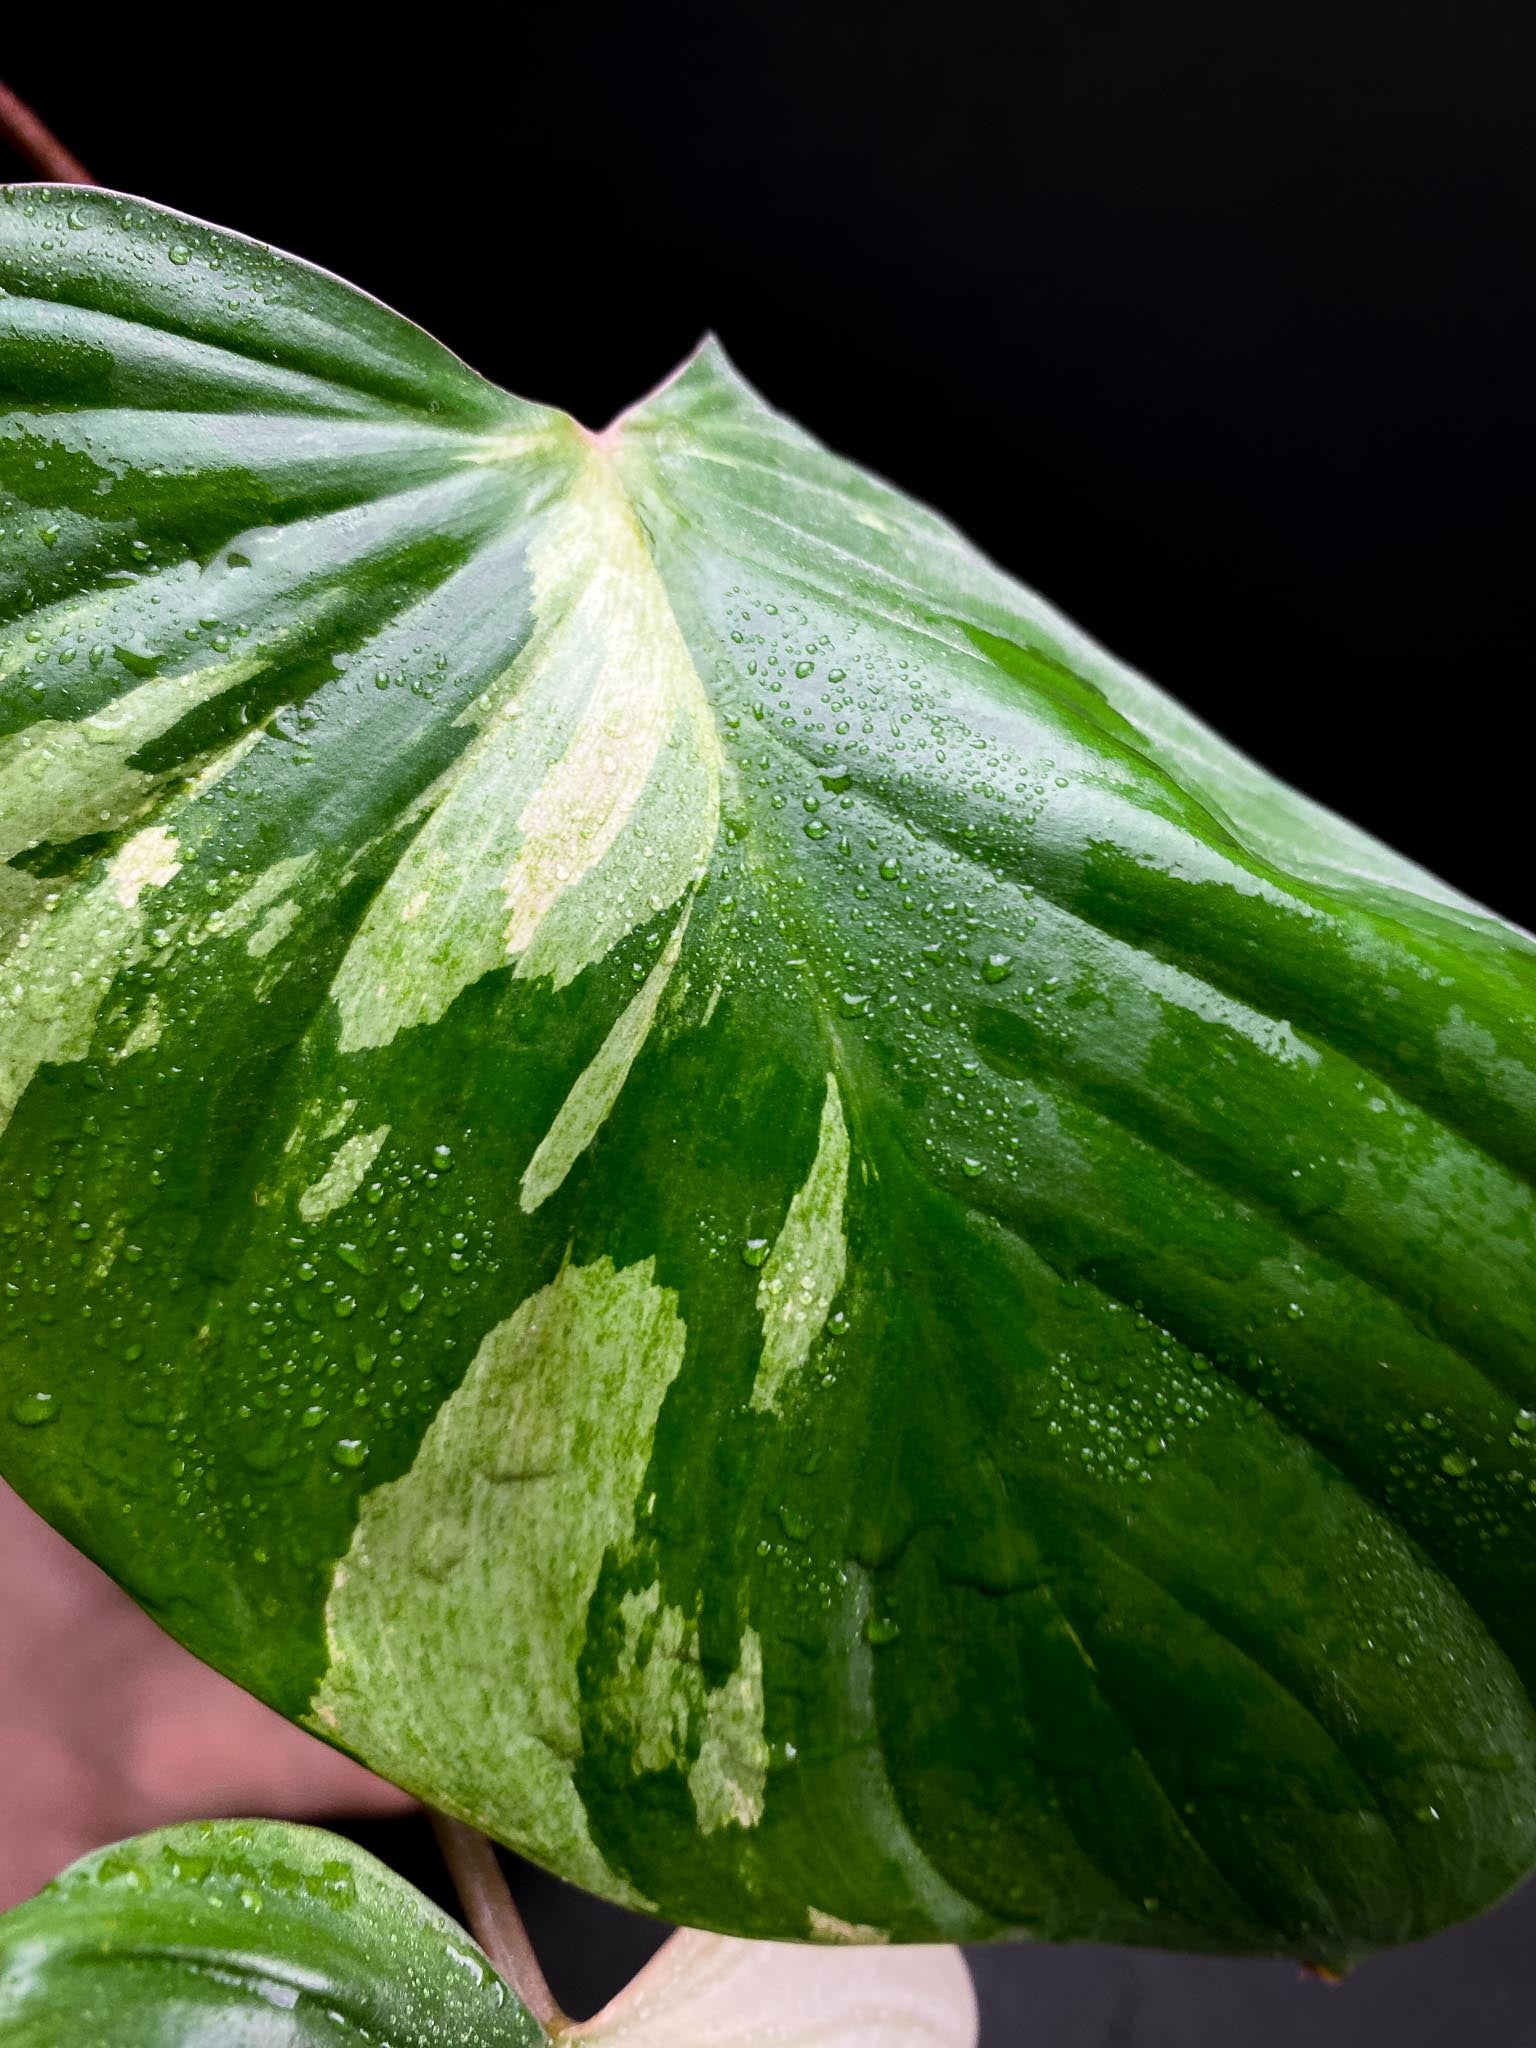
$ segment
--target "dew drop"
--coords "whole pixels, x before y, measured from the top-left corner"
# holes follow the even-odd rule
[[[56,1396],[46,1391],[36,1391],[17,1398],[12,1404],[11,1413],[14,1422],[23,1427],[36,1427],[55,1422],[61,1407]]]

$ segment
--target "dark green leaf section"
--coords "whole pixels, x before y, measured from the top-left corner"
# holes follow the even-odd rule
[[[913,503],[841,462],[765,407],[713,349],[602,437],[493,391],[413,328],[309,268],[131,201],[23,190],[0,202],[0,912],[0,1223],[6,1270],[0,1466],[198,1652],[392,1776],[593,1888],[696,1925],[774,1936],[1037,1934],[1340,1958],[1433,1929],[1494,1899],[1536,1862],[1536,1371],[1531,1360],[1536,981],[1529,941],[1248,764]]]
[[[136,1838],[78,1861],[36,1898],[0,1918],[0,2035],[11,2048],[59,2048],[65,2042],[127,2048],[186,2048],[214,2042],[269,2048],[534,2048],[548,2038],[460,1928],[376,1860],[339,1838],[286,1823],[222,1822],[176,1827]]]

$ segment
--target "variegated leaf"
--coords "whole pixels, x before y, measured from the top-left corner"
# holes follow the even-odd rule
[[[382,2048],[540,2048],[549,2038],[460,1928],[392,1872],[345,1840],[308,1828],[273,1821],[190,1824],[149,1834],[81,1858],[36,1898],[0,1917],[0,2038],[11,2048],[179,2048]]]
[[[713,347],[603,435],[493,389],[403,320],[304,265],[134,201],[22,188],[0,200],[0,908],[0,1173],[9,1270],[0,1465],[199,1654],[388,1774],[599,1893],[737,1934],[955,1939],[1005,1930],[1338,1958],[1433,1928],[1499,1895],[1536,1857],[1533,1209],[1532,948],[1505,926],[1260,773],[981,558],[943,521],[839,460],[757,400]]]

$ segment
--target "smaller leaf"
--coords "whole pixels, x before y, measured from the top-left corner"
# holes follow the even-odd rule
[[[767,2048],[945,2048],[976,2048],[979,2015],[969,1972],[957,1947],[798,1946],[736,1939],[683,1929],[672,1937],[634,1981],[575,2037],[587,2048]]]
[[[59,2048],[63,2042],[127,2048],[187,2048],[215,2042],[253,2048],[498,2048],[538,2048],[548,2037],[457,1924],[372,1857],[322,1830],[271,1822],[221,1822],[174,1826],[95,1853],[75,1863],[37,1897],[0,1918],[0,2038],[8,2048]]]

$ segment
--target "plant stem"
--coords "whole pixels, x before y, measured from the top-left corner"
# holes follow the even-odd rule
[[[0,79],[0,137],[44,178],[70,184],[90,185],[95,182],[88,170],[60,141],[45,123]]]
[[[434,1811],[430,1814],[434,1832],[473,1935],[497,1971],[546,2030],[556,2034],[570,2025],[551,1993],[490,1841],[483,1833],[454,1818]]]

